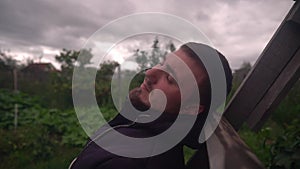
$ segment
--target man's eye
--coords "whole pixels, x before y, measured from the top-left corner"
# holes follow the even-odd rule
[[[168,82],[173,83],[174,83],[174,80],[172,76],[171,75],[167,75],[167,78]]]

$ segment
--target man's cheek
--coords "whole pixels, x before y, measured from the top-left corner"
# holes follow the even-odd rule
[[[168,94],[165,93],[161,90],[159,89],[155,89],[151,91],[149,95],[149,100],[151,105],[151,109],[161,112],[164,112],[166,108],[168,99],[167,97],[168,97]],[[170,101],[172,99],[170,98],[169,98]]]

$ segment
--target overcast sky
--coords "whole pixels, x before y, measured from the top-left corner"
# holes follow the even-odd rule
[[[232,68],[236,69],[244,62],[249,62],[254,63],[266,45],[293,4],[293,0],[221,0],[217,1],[209,0],[194,0],[190,1],[186,0],[154,0],[150,1],[132,0],[123,1],[119,0],[89,0],[81,1],[67,0],[60,1],[46,0],[0,0],[0,49],[5,51],[9,50],[11,55],[20,60],[30,57],[37,60],[39,56],[43,55],[42,62],[55,61],[54,56],[63,48],[80,50],[91,35],[100,28],[106,24],[120,17],[140,12],[162,12],[182,17],[198,27],[211,41],[215,47],[225,55],[228,59]],[[128,50],[123,48],[118,53],[126,55],[131,52],[137,43],[132,43],[133,46],[128,45]]]

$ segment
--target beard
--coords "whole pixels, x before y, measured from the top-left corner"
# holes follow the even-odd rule
[[[142,92],[141,88],[139,87],[132,89],[129,93],[129,98],[131,102],[131,103],[137,110],[141,111],[145,111],[149,109],[150,107],[143,102],[142,101],[140,97],[140,96]]]

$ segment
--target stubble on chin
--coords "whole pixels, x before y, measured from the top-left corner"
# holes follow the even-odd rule
[[[131,102],[131,103],[137,110],[141,111],[145,111],[149,109],[150,107],[144,103],[143,102],[141,99],[140,94],[141,96],[142,91],[140,87],[139,87],[132,89],[129,93],[129,98]]]

